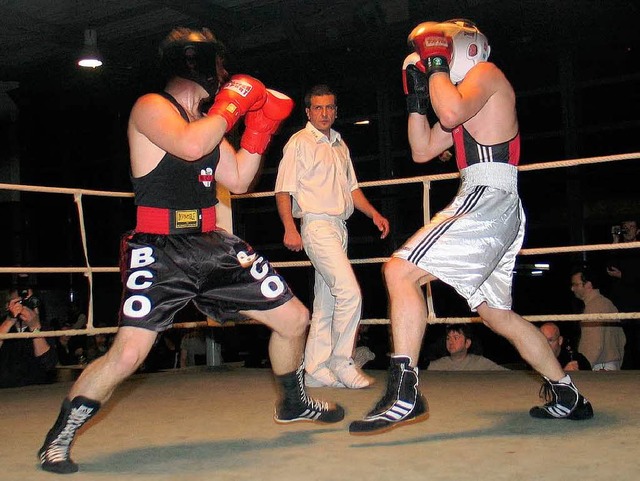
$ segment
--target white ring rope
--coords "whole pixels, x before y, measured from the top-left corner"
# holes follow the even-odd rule
[[[103,197],[128,197],[133,198],[134,194],[131,192],[120,192],[104,191],[80,189],[64,188],[40,186],[13,184],[0,183],[0,189],[27,192],[50,193],[70,194],[74,195],[78,194],[83,195],[91,195]]]
[[[532,255],[576,252],[617,250],[640,248],[640,241],[615,244],[604,244],[582,245],[557,247],[521,249],[518,255]],[[296,267],[311,266],[311,261],[285,261],[281,262],[269,262],[275,267]],[[389,260],[389,257],[377,257],[379,258],[356,259],[351,259],[351,264],[362,264],[383,263]]]
[[[640,159],[640,152],[588,158],[583,158],[522,165],[517,166],[519,171],[528,171],[543,170],[564,167],[568,167],[616,161]],[[406,178],[359,182],[358,185],[362,187],[367,187],[429,182],[455,179],[460,177],[459,172],[453,173],[430,175]],[[275,191],[269,191],[267,192],[261,192],[233,195],[231,199],[255,198],[275,196]],[[1,189],[3,184],[0,184]]]
[[[23,273],[83,273],[89,280],[89,306],[87,316],[88,320],[86,329],[24,333],[0,334],[0,339],[43,337],[55,337],[61,335],[94,335],[100,333],[115,333],[118,327],[100,328],[93,327],[93,273],[119,273],[119,267],[91,267],[89,260],[82,202],[82,196],[133,198],[133,192],[120,192],[14,184],[0,183],[0,190],[73,195],[77,207],[80,224],[80,232],[86,266],[82,267],[0,267],[0,273],[18,274]],[[518,166],[519,171],[533,171],[609,162],[640,159],[640,152],[530,164]],[[627,249],[640,248],[640,242],[582,245],[522,249],[518,255],[532,255]],[[359,183],[359,187],[369,187],[395,185],[413,183],[422,183],[424,187],[425,222],[428,218],[428,193],[431,182],[455,179],[459,177],[459,173],[453,173],[363,182]],[[640,319],[640,312],[628,313],[606,314],[539,315],[522,316],[531,322],[556,321],[595,321],[625,319]],[[429,323],[453,323],[482,322],[478,317],[437,318],[433,313],[430,296],[426,299],[429,304]],[[174,324],[173,328],[188,328],[219,325],[214,319],[209,321]],[[271,262],[274,267],[282,268],[311,266],[310,261],[290,261],[286,262]],[[274,196],[276,192],[268,191],[237,195],[232,195],[231,199],[257,198]],[[351,264],[370,264],[387,262],[388,256],[364,259],[350,259]],[[388,324],[390,319],[362,319],[361,324]],[[256,321],[246,321],[251,324]]]
[[[85,220],[82,202],[82,193],[74,193],[74,201],[77,207],[80,225],[81,236],[83,251],[86,267],[90,269],[90,265],[86,237]],[[85,277],[87,277],[89,286],[89,298],[87,318],[87,328],[93,328],[93,275],[91,271],[85,272]]]

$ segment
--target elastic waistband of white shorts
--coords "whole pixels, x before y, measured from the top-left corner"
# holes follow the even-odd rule
[[[460,173],[463,186],[470,186],[481,185],[508,191],[506,192],[517,193],[518,189],[518,170],[516,166],[504,163],[490,162],[474,164],[463,169]]]

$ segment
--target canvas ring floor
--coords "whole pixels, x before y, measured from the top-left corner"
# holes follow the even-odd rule
[[[99,480],[314,481],[468,481],[541,481],[598,480],[634,481],[640,479],[640,371],[575,372],[573,380],[594,405],[595,417],[589,421],[540,420],[529,417],[528,409],[539,402],[540,378],[530,371],[484,372],[420,372],[420,384],[431,408],[428,420],[376,436],[350,436],[347,429],[349,421],[360,418],[381,396],[387,372],[369,371],[378,381],[373,387],[361,390],[326,388],[308,389],[314,397],[337,401],[346,408],[345,420],[332,426],[309,423],[277,424],[272,420],[276,390],[269,369],[221,368],[205,367],[136,375],[124,382],[103,409],[78,436],[71,457],[80,465],[80,472],[63,476],[40,471],[35,454],[58,413],[60,404],[72,382],[0,390],[0,480],[19,481],[63,479],[89,481]]]

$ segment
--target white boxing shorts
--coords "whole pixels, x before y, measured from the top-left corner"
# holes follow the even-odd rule
[[[512,303],[511,292],[513,271],[517,254],[523,243],[525,227],[525,216],[517,190],[517,167],[500,163],[473,164],[462,170],[460,189],[450,205],[435,215],[431,221],[412,236],[393,256],[407,260],[451,286],[465,299],[473,312],[483,301],[493,308],[509,310]]]

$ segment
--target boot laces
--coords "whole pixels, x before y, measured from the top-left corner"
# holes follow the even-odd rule
[[[65,426],[62,430],[51,442],[47,448],[43,452],[41,456],[41,461],[58,462],[68,460],[70,446],[73,441],[76,431],[94,414],[94,409],[86,406],[81,406],[72,408]]]
[[[329,407],[328,403],[316,400],[309,396],[306,391],[304,384],[304,368],[300,367],[296,373],[297,380],[302,403],[306,405],[310,409],[317,411],[328,411]]]
[[[555,404],[557,400],[557,396],[554,389],[552,385],[549,381],[545,381],[540,387],[539,396],[542,399],[548,404]]]

